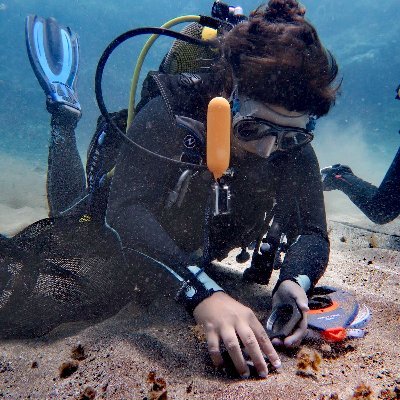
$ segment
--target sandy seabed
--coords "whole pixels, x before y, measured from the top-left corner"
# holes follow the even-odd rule
[[[46,218],[48,213],[46,199],[46,171],[44,166],[11,156],[0,152],[0,234],[13,235],[23,228],[39,219]]]
[[[297,375],[297,351],[280,351],[284,369],[280,374],[272,373],[264,380],[250,379],[246,381],[230,378],[214,370],[210,363],[205,344],[193,329],[194,321],[155,285],[149,290],[138,283],[135,298],[115,315],[103,321],[70,323],[61,325],[43,337],[29,340],[0,340],[0,399],[162,399],[305,399],[351,399],[356,387],[363,383],[372,390],[369,398],[366,389],[358,398],[385,399],[400,398],[400,393],[394,394],[395,387],[400,388],[400,254],[400,220],[384,226],[377,226],[367,221],[342,195],[328,193],[327,200],[331,254],[328,270],[320,282],[356,293],[359,302],[367,304],[373,314],[365,338],[348,340],[334,346],[306,340],[301,347],[321,353],[322,359],[319,370],[307,376]],[[11,235],[30,223],[46,216],[45,190],[45,171],[1,157],[2,170],[0,198],[0,232]],[[217,269],[230,282],[226,287],[229,292],[253,308],[262,320],[270,309],[270,294],[274,281],[267,287],[241,283],[241,273],[244,267],[235,262],[235,250]],[[161,392],[149,392],[152,385],[148,380],[151,371],[164,380],[166,393],[160,398]],[[65,377],[60,377],[60,367],[64,364]],[[72,352],[79,344],[80,354]]]

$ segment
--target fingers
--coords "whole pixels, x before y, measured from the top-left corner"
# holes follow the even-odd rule
[[[239,342],[238,338],[234,329],[226,329],[222,331],[222,339],[228,352],[235,367],[239,374],[243,378],[248,378],[250,375],[250,371],[248,366],[244,358]]]
[[[281,368],[281,362],[266,333],[261,324],[253,331],[248,325],[244,324],[235,329],[231,328],[222,329],[221,338],[237,371],[242,378],[248,378],[250,375],[250,369],[243,355],[238,338],[240,338],[258,373],[261,378],[266,378],[268,374],[268,367],[264,355],[265,354],[276,369]],[[222,367],[224,362],[220,352],[220,339],[218,334],[215,330],[211,330],[206,333],[209,353],[213,362],[216,367]]]
[[[283,346],[283,344],[284,344],[282,340],[278,338],[273,338],[272,341],[273,346]]]
[[[235,330],[227,328],[228,329],[223,330],[222,339],[228,352],[231,359],[237,371],[242,378],[248,378],[250,375],[250,371],[248,366],[244,358]],[[218,334],[215,330],[210,330],[206,332],[208,346],[208,350],[211,358],[213,362],[216,367],[221,367],[224,365],[224,361],[220,351],[220,338]]]
[[[268,368],[266,363],[258,341],[254,333],[248,326],[244,325],[238,327],[237,332],[258,373],[261,378],[266,378],[268,374]]]
[[[291,296],[296,303],[298,307],[303,313],[303,318],[305,312],[309,311],[308,300],[306,293],[301,289],[302,290],[295,290],[297,291],[291,293]]]
[[[250,376],[250,365],[246,361],[240,345],[240,341],[243,343],[248,354],[251,358],[252,362],[260,377],[266,377],[268,373],[267,363],[265,359],[265,354],[276,369],[281,367],[281,363],[278,356],[269,339],[265,330],[253,312],[249,308],[244,306],[228,296],[224,294],[217,296],[218,292],[198,305],[194,314],[197,323],[205,327],[209,353],[212,360],[215,366],[220,367],[224,365],[224,358],[221,353],[220,344],[222,340],[234,367],[241,377],[246,378]]]
[[[307,319],[307,315],[305,311],[303,311],[303,317],[302,319],[293,333],[289,336],[285,338],[283,343],[284,345],[285,346],[290,348],[299,346],[306,335],[307,331],[307,327],[308,323]]]
[[[222,367],[224,362],[220,351],[220,341],[219,336],[215,331],[211,330],[210,330],[206,332],[207,343],[208,345],[208,350],[212,361],[214,365],[218,368]]]
[[[264,328],[260,322],[256,319],[253,329],[256,339],[261,350],[267,357],[271,363],[276,369],[280,369],[282,365],[279,357]]]
[[[305,296],[305,299],[304,296],[295,296],[294,299],[296,301],[297,305],[299,308],[303,313],[303,318],[305,312],[309,311],[308,300]]]

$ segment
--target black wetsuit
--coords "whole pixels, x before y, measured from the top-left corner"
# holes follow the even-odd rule
[[[118,132],[108,125],[103,116],[98,117],[96,129],[88,149],[87,155],[86,174],[78,150],[75,137],[75,130],[77,123],[76,116],[61,109],[59,113],[52,115],[51,124],[51,134],[49,144],[49,149],[47,179],[47,196],[49,208],[49,217],[89,214],[99,220],[104,221],[109,188],[109,184],[102,185],[100,181],[114,166],[123,139]],[[111,117],[121,130],[126,131],[127,110],[122,110],[111,115]]]
[[[249,244],[257,238],[264,223],[265,212],[269,211],[275,198],[281,205],[286,204],[292,218],[296,220],[298,228],[298,237],[288,250],[280,273],[280,280],[291,279],[299,275],[307,275],[314,285],[322,275],[328,262],[329,246],[322,190],[317,159],[310,144],[290,154],[279,156],[270,161],[251,155],[243,160],[232,158],[231,165],[234,173],[230,183],[232,198],[232,214],[212,217],[207,236],[211,249],[211,258],[223,259],[232,248]],[[131,145],[125,144],[120,154],[112,184],[107,213],[107,222],[118,231],[124,248],[138,250],[158,260],[179,272],[197,261],[196,256],[203,250],[206,232],[205,219],[212,180],[209,171],[194,171],[180,205],[169,203],[170,196],[185,168],[149,155]],[[162,95],[153,99],[138,113],[128,135],[146,148],[162,155],[176,159],[190,159],[193,154],[193,149],[188,148],[190,132],[176,125],[174,116],[180,112],[171,112],[168,96],[163,89]],[[206,109],[201,107],[196,114],[206,116]],[[202,155],[201,137],[196,145]],[[182,93],[181,99],[187,98]],[[187,103],[185,110],[190,110]]]
[[[330,177],[330,185],[332,189],[337,189],[342,190],[359,209],[370,219],[374,222],[380,224],[388,223],[400,215],[400,147],[379,188],[361,179],[353,174],[350,169],[341,173],[335,173],[333,177]]]
[[[49,200],[53,217],[62,213],[64,207],[72,210],[72,215],[39,221],[13,238],[1,238],[0,272],[7,290],[0,286],[0,336],[38,335],[61,322],[78,318],[104,315],[127,303],[137,286],[154,288],[149,280],[154,279],[157,291],[168,288],[169,294],[181,293],[178,297],[190,312],[203,299],[211,294],[211,289],[202,282],[187,266],[200,263],[205,245],[209,250],[209,259],[223,259],[231,249],[249,244],[266,231],[266,214],[276,201],[286,220],[290,219],[290,245],[281,268],[280,280],[293,279],[299,275],[307,275],[315,285],[327,266],[329,250],[322,190],[317,159],[310,144],[292,153],[265,160],[249,154],[245,159],[232,158],[233,175],[229,181],[232,194],[232,214],[213,217],[209,207],[212,178],[206,168],[194,168],[186,189],[174,196],[179,179],[187,168],[149,155],[127,143],[121,149],[110,194],[106,220],[119,234],[104,224],[104,213],[98,220],[83,218],[74,205],[78,199],[90,192],[90,178],[86,188],[83,168],[78,155],[72,128],[64,128],[62,122],[54,119],[49,158]],[[163,97],[153,91],[148,102],[137,115],[128,135],[150,150],[175,159],[204,163],[204,133],[201,128],[206,114],[207,94],[212,95],[210,86],[193,88],[188,78],[183,76],[179,85],[168,86],[168,77],[160,86]],[[171,268],[189,283],[197,293],[190,298],[182,282],[162,274],[158,264],[154,275],[154,261],[149,260],[149,256]],[[96,138],[109,129],[100,122]],[[118,149],[110,141],[109,154],[114,155]],[[181,116],[179,120],[186,128],[176,126],[176,113]],[[64,193],[63,189],[72,184],[70,192]],[[183,82],[188,85],[184,91],[180,86]],[[181,114],[176,107],[183,104]],[[93,168],[92,177],[100,169]],[[18,263],[21,268],[10,268]],[[138,250],[147,256],[138,256]]]
[[[49,149],[47,179],[47,196],[49,208],[49,217],[55,217],[68,210],[83,198],[86,194],[86,185],[85,172],[83,166],[77,147],[75,135],[75,130],[77,122],[76,118],[69,117],[68,113],[62,114],[62,108],[59,114],[52,115],[51,122],[51,134],[49,144]]]

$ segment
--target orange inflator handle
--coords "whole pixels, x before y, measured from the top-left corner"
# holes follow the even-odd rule
[[[229,103],[224,97],[215,97],[210,102],[208,106],[207,117],[207,154],[207,166],[214,176],[215,179],[220,179],[229,167],[230,159],[230,150],[231,146],[230,142],[231,130],[231,112]]]

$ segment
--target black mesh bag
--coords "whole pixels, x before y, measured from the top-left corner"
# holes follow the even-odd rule
[[[134,277],[124,258],[117,235],[114,231],[102,223],[87,221],[74,217],[64,217],[53,219],[45,219],[34,223],[12,238],[0,237],[0,337],[29,337],[42,335],[63,322],[103,318],[113,314],[129,301],[134,284]]]

